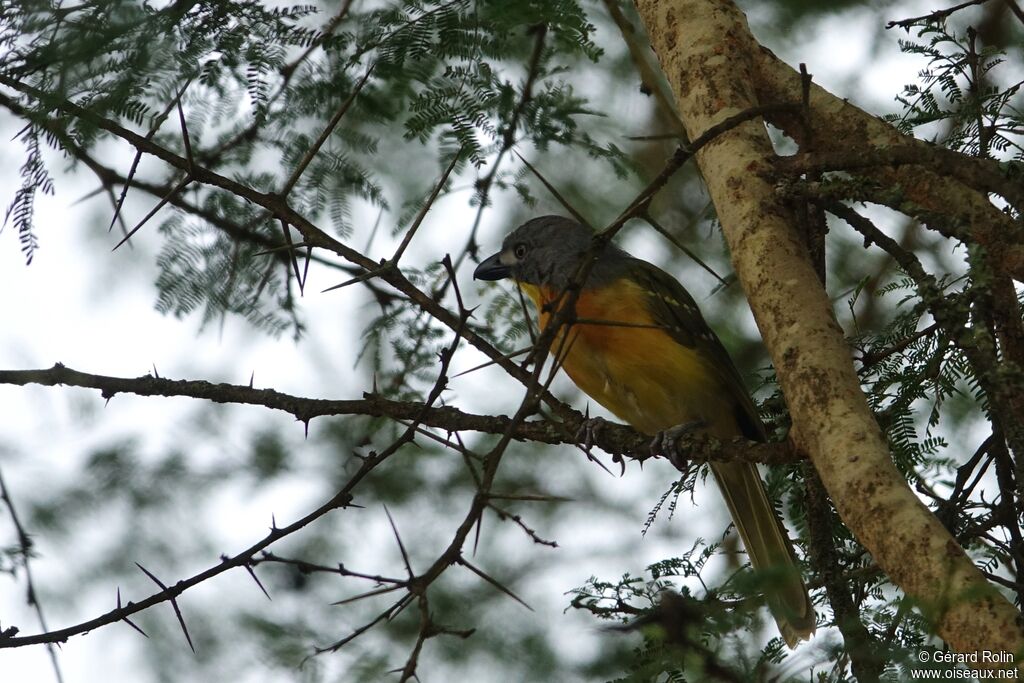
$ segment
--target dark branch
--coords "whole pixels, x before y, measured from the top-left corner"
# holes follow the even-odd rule
[[[503,435],[513,421],[509,417],[468,413],[451,406],[427,407],[423,403],[392,400],[368,393],[362,399],[333,400],[298,397],[273,390],[198,380],[175,380],[147,375],[134,378],[125,378],[88,374],[57,364],[51,368],[35,370],[0,370],[0,384],[59,386],[63,385],[97,389],[106,400],[120,393],[144,396],[185,397],[245,405],[257,405],[290,413],[301,423],[325,416],[356,415],[418,421],[426,426],[449,431],[471,431]],[[714,443],[711,439],[695,435],[682,440],[693,460],[736,460],[774,464],[793,462],[801,459],[784,444],[761,444],[739,440],[729,443]],[[593,444],[612,455],[621,454],[641,461],[650,458],[650,437],[624,425],[608,422],[593,439]],[[576,413],[575,418],[560,423],[547,420],[522,421],[512,432],[512,438],[551,444],[576,444],[576,436],[587,420],[582,414]]]

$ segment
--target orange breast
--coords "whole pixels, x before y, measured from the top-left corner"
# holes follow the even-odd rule
[[[606,287],[581,292],[576,304],[576,322],[570,329],[560,331],[550,350],[578,387],[617,416],[641,431],[651,434],[682,423],[701,420],[708,424],[710,433],[725,438],[738,433],[727,395],[718,376],[694,349],[680,344],[651,320],[646,301],[649,295],[642,287],[627,279],[621,279]],[[546,327],[552,314],[543,305],[553,299],[553,293],[521,282],[521,287],[538,306],[540,328]]]

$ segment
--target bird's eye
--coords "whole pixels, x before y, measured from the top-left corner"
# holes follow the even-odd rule
[[[520,260],[524,258],[527,252],[527,247],[524,243],[520,243],[515,246],[513,252],[517,260]]]

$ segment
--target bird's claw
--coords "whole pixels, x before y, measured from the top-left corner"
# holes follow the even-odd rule
[[[608,472],[608,468],[595,457],[591,452],[597,437],[602,428],[610,422],[600,417],[589,418],[589,407],[584,421],[574,438],[580,445],[589,460],[595,462]],[[620,465],[621,469],[620,476],[625,472],[625,463],[621,456],[613,454],[611,459]]]
[[[706,427],[706,423],[702,419],[689,422],[682,423],[658,432],[654,437],[650,445],[651,454],[665,456],[679,471],[685,471],[688,467],[688,460],[684,459],[677,447],[678,439],[699,429]]]
[[[575,436],[575,440],[582,445],[584,452],[592,459],[591,454],[591,450],[594,445],[595,440],[598,436],[601,430],[608,421],[600,417],[589,418],[589,411],[585,420]]]

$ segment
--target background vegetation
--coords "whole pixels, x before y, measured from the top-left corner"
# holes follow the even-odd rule
[[[0,570],[5,571],[0,629],[1,654],[36,681],[62,665],[67,681],[108,677],[88,663],[98,650],[120,678],[163,680],[450,680],[611,680],[902,679],[921,647],[938,647],[927,618],[891,585],[825,502],[831,565],[816,556],[806,567],[822,622],[818,639],[789,654],[753,604],[757,593],[713,496],[704,496],[703,467],[681,475],[660,459],[639,464],[573,446],[585,399],[561,378],[538,409],[532,371],[506,356],[530,345],[530,332],[514,290],[471,283],[472,266],[526,217],[575,210],[595,226],[609,225],[663,169],[681,139],[634,9],[614,2],[353,2],[301,5],[204,0],[56,3],[21,0],[0,4],[0,116],[13,136],[3,249],[46,277],[11,281],[4,299],[39,327],[7,317],[12,341],[0,347],[3,384],[73,384],[93,390],[2,386],[4,411],[31,425],[0,450],[7,515],[0,524]],[[1018,609],[1024,596],[1020,452],[989,401],[993,391],[1020,391],[1020,370],[1006,353],[1006,311],[1020,328],[1019,283],[1007,292],[955,218],[925,215],[851,174],[784,182],[780,190],[833,201],[822,265],[866,391],[907,481]],[[843,38],[862,46],[856,67],[826,87],[853,100],[880,89],[876,55],[891,59],[897,40],[922,71],[918,79],[867,105],[907,132],[997,166],[1011,186],[1021,181],[1021,10],[1013,1],[989,0],[946,14],[911,13],[904,3],[745,3],[755,33],[764,44],[815,72],[830,53],[804,54]],[[717,230],[714,213],[692,161],[674,173],[643,215],[625,224],[618,241],[682,277],[743,369],[782,441],[789,421]],[[805,556],[811,558],[806,465],[780,449],[754,456],[777,462],[766,477]],[[83,289],[97,312],[91,330],[61,327],[61,311],[29,314],[34,286],[74,300]],[[605,630],[607,626],[666,620],[655,607],[665,586],[681,591],[684,628]],[[839,633],[829,583],[841,586],[857,623]],[[72,636],[52,660],[19,654]],[[623,429],[598,446],[637,446],[637,436]],[[996,202],[1019,227],[1020,207],[1011,192]],[[166,600],[145,611],[115,610],[155,594]],[[866,239],[860,213],[895,241]],[[950,333],[949,320],[976,334],[974,347]],[[73,631],[20,644],[15,638],[67,627]],[[723,281],[709,274],[682,249],[696,253]],[[61,360],[67,368],[18,375]],[[165,349],[146,327],[178,342]],[[780,153],[794,152],[793,142],[778,134]]]

